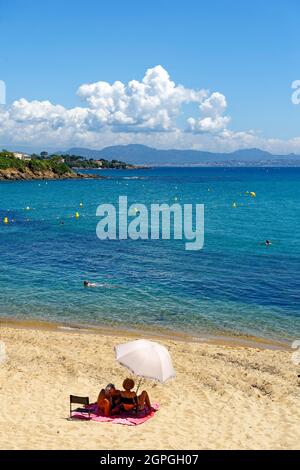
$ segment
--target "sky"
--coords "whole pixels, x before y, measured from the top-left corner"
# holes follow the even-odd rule
[[[30,0],[0,0],[0,78],[6,87],[6,104],[0,104],[0,147],[39,150],[64,149],[75,146],[98,148],[116,144],[141,143],[161,148],[191,148],[218,151],[230,151],[240,148],[259,147],[275,153],[300,153],[300,105],[292,103],[292,83],[300,78],[300,30],[298,26],[300,7],[298,0],[243,0],[178,1],[154,0],[147,2],[133,0],[108,2],[93,0],[38,1]]]

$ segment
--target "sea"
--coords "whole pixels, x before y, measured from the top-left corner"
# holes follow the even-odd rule
[[[186,334],[196,338],[209,336],[244,337],[290,341],[300,338],[300,168],[177,168],[173,167],[132,170],[96,170],[104,179],[0,182],[0,317],[15,320],[40,320],[72,327],[98,327],[164,334]],[[101,240],[97,237],[96,228],[99,221],[96,211],[99,204],[112,204],[117,207],[119,196],[127,196],[129,204],[193,204],[203,204],[205,217],[203,249],[195,251],[185,250],[185,240],[125,240]],[[94,283],[94,287],[83,287],[84,280]],[[271,241],[270,247],[265,245],[266,239]]]

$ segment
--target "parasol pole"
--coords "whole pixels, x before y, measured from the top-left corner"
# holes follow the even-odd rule
[[[140,378],[139,382],[137,387],[136,394],[138,394],[138,391],[140,387],[142,380],[142,378]]]

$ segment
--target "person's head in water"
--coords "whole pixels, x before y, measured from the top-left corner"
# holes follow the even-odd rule
[[[85,280],[83,284],[84,284],[85,287],[88,287],[89,286],[89,282]]]
[[[270,240],[266,240],[265,243],[267,246],[271,245],[271,244]]]

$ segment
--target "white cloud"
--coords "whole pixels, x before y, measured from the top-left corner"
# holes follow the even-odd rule
[[[276,139],[264,139],[258,132],[251,131],[237,132],[229,129],[230,118],[227,114],[227,104],[226,97],[218,91],[212,93],[203,89],[189,89],[172,81],[168,73],[161,65],[147,70],[141,81],[132,80],[127,83],[117,81],[112,84],[101,81],[80,86],[77,93],[83,105],[69,109],[61,105],[56,105],[48,101],[30,101],[22,98],[5,107],[0,106],[0,141],[11,146],[27,145],[57,148],[65,148],[71,146],[87,146],[98,148],[113,144],[142,143],[163,148],[191,148],[215,151],[227,151],[255,146],[278,153],[300,152],[300,137],[284,141]],[[197,104],[198,114],[186,118],[186,126],[178,127],[178,118],[183,116],[183,107],[187,104]]]
[[[223,131],[226,128],[230,121],[230,116],[223,116],[224,112],[226,111],[227,105],[226,99],[224,95],[218,92],[214,92],[200,104],[199,109],[202,117],[196,119],[192,117],[188,118],[187,122],[189,131],[197,133],[204,133],[209,132],[215,133]]]
[[[83,85],[78,89],[78,94],[86,103],[89,108],[93,121],[94,125],[99,127],[108,126],[115,130],[125,132],[130,132],[169,131],[175,128],[176,120],[181,108],[184,103],[196,102],[201,103],[203,99],[206,95],[206,91],[202,90],[196,91],[191,89],[187,89],[180,85],[176,85],[170,78],[166,70],[162,66],[157,66],[148,70],[141,82],[133,80],[126,85],[119,81],[117,81],[111,85],[106,82],[99,82],[88,85]]]

